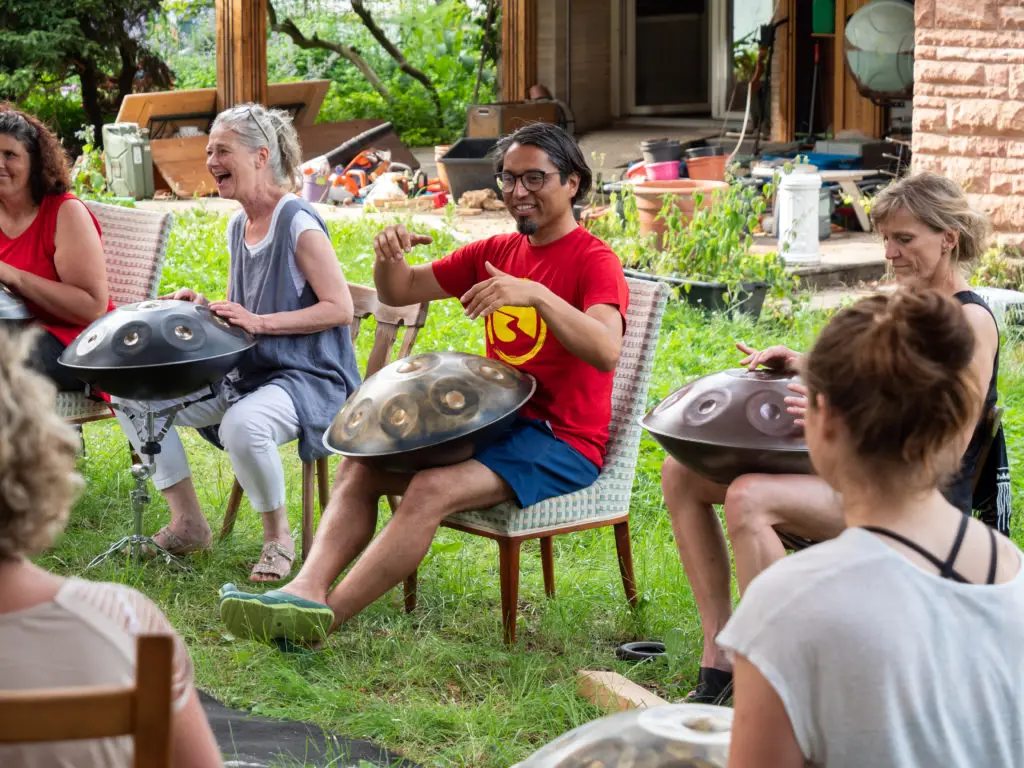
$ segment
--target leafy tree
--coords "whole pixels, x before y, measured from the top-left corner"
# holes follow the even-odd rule
[[[173,86],[173,75],[161,58],[145,45],[146,20],[160,14],[162,0],[0,0],[0,97],[21,102],[37,85],[58,84],[75,77],[79,80],[83,110],[99,139],[106,116],[116,113],[125,95],[142,90],[162,90]]]

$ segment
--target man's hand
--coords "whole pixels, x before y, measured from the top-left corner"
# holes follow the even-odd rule
[[[204,296],[189,288],[184,288],[176,290],[172,293],[160,296],[159,299],[164,300],[178,300],[185,301],[204,306],[209,306],[211,302]]]
[[[374,251],[378,262],[390,262],[403,260],[405,255],[415,246],[433,243],[432,237],[409,232],[402,224],[387,227],[374,238]]]
[[[539,283],[511,276],[494,267],[490,262],[485,262],[485,267],[492,277],[475,285],[461,297],[467,316],[471,319],[488,316],[503,306],[528,307],[535,307],[540,293],[548,289]]]
[[[264,318],[250,312],[238,303],[227,301],[216,301],[209,305],[211,310],[219,316],[224,318],[234,325],[241,328],[251,334],[258,335],[264,331]]]

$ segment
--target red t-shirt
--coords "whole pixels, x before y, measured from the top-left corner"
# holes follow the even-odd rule
[[[505,362],[535,376],[538,387],[532,399],[520,410],[523,417],[547,421],[555,434],[599,467],[603,464],[611,417],[611,397],[614,373],[600,371],[566,350],[534,308],[503,307],[485,320],[487,356]],[[596,304],[615,305],[625,321],[630,296],[619,259],[608,245],[580,227],[549,245],[533,246],[524,234],[499,235],[467,245],[431,265],[440,287],[451,296],[460,297],[477,283],[490,278],[485,262],[512,276],[537,281],[583,313]]]
[[[56,223],[58,211],[62,204],[70,200],[79,200],[71,192],[59,195],[45,195],[35,219],[21,235],[12,239],[0,232],[0,261],[21,270],[52,281],[60,281],[54,263]],[[27,299],[26,304],[43,328],[57,338],[66,346],[78,336],[85,327],[72,324],[47,312]],[[90,210],[90,216],[100,234],[100,225]],[[108,312],[114,308],[113,303],[108,300]]]

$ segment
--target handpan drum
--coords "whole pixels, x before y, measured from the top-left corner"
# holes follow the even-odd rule
[[[606,716],[585,724],[559,737],[513,768],[667,768],[723,768],[727,765],[734,710],[725,707],[681,702],[647,709],[641,708]]]
[[[459,352],[439,352],[416,355],[392,363],[366,379],[341,408],[324,436],[324,444],[333,451],[347,457],[359,458],[381,469],[397,472],[413,472],[430,467],[450,465],[472,458],[476,451],[500,435],[535,391],[536,383],[533,377],[497,360]]]
[[[32,319],[33,316],[23,301],[4,284],[0,283],[0,322],[9,323],[22,323]]]
[[[784,474],[809,474],[813,472],[802,429],[788,412],[784,399],[793,394],[787,386],[798,379],[794,375],[763,370],[731,369],[694,380],[670,395],[643,418],[642,425],[673,458],[713,482],[727,485],[741,475],[753,473]]]
[[[215,314],[207,307],[180,300],[151,300],[120,307],[93,322],[66,348],[59,361],[84,382],[99,390],[120,397],[139,400],[158,400],[182,397],[218,382],[237,365],[242,355],[257,343],[249,334]]]

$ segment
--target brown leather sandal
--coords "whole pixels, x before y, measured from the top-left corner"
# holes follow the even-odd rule
[[[152,537],[153,541],[172,555],[179,557],[186,556],[196,552],[207,551],[211,548],[211,540],[202,541],[186,540],[171,530],[169,526],[164,526]],[[158,554],[150,547],[143,545],[144,556],[154,557]]]
[[[284,580],[290,573],[295,556],[294,550],[290,551],[276,541],[271,541],[263,544],[259,561],[253,566],[249,581],[256,583],[269,583]],[[273,577],[268,579],[254,579],[258,575]]]

